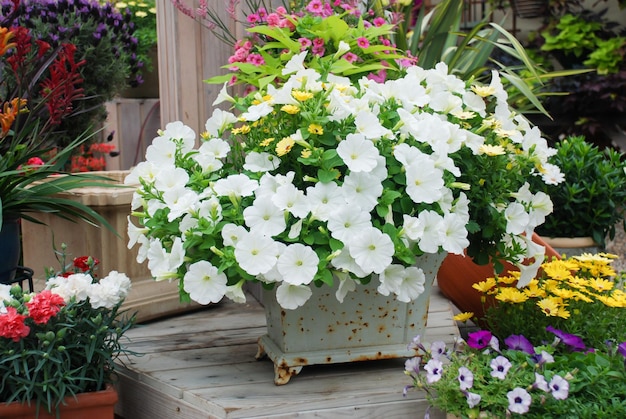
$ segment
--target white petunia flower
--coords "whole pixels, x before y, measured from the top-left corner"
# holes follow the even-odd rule
[[[231,223],[228,224],[224,225],[221,232],[224,246],[234,246],[244,237],[249,233],[243,226],[241,226]]]
[[[295,285],[305,285],[310,283],[313,279],[318,270],[319,259],[316,253],[308,246],[299,243],[295,243],[287,246],[277,259],[277,267],[285,282]]]
[[[443,193],[444,185],[443,174],[442,170],[435,167],[434,161],[427,157],[420,159],[418,163],[415,162],[406,168],[406,192],[415,203],[425,203],[430,204],[440,199]]]
[[[251,275],[257,275],[266,273],[276,264],[277,258],[277,248],[276,242],[270,238],[259,233],[251,232],[239,239],[235,245],[235,257],[240,267]]]
[[[211,303],[218,303],[224,296],[227,289],[227,279],[225,274],[221,272],[208,261],[199,261],[190,265],[184,276],[184,289],[189,295],[192,300],[204,305]]]
[[[352,172],[344,178],[344,183],[341,188],[345,199],[348,203],[358,206],[361,210],[369,213],[374,209],[378,202],[378,198],[382,195],[383,187],[381,181],[371,174],[363,172]]]
[[[243,214],[246,225],[250,228],[250,230],[266,236],[275,236],[281,233],[285,230],[286,226],[284,211],[277,207],[271,200],[261,199],[255,199],[254,204],[244,209]]]
[[[351,172],[371,172],[377,165],[377,159],[380,155],[378,150],[371,141],[365,139],[364,135],[356,134],[348,134],[345,140],[341,141],[337,147],[337,152]]]
[[[148,261],[148,267],[155,280],[159,281],[163,280],[176,278],[178,268],[183,264],[185,253],[183,247],[182,241],[180,237],[176,237],[172,245],[171,251],[169,252],[163,247],[162,242],[158,239],[151,239],[147,255]]]
[[[335,182],[329,182],[325,183],[321,182],[317,182],[314,187],[307,187],[306,192],[307,200],[309,204],[312,216],[321,221],[327,221],[330,215],[339,208],[347,204],[340,188]]]
[[[211,137],[218,138],[222,135],[223,131],[229,126],[237,122],[237,117],[233,113],[223,110],[219,108],[215,108],[211,117],[207,120],[205,124],[205,128],[207,132]]]
[[[401,280],[397,290],[394,290],[398,300],[404,302],[409,302],[414,300],[420,296],[425,290],[425,275],[422,269],[413,266],[404,269],[402,273]]]
[[[258,153],[260,152],[251,152],[246,155],[245,162],[243,168],[250,171],[255,172],[266,172],[277,169],[279,166],[281,161],[279,157],[266,152]]]
[[[293,310],[305,304],[310,299],[312,292],[309,286],[305,285],[294,285],[284,282],[276,289],[276,295],[277,301],[282,308]]]
[[[225,178],[220,179],[213,184],[213,189],[218,196],[233,196],[237,198],[244,197],[252,195],[259,186],[257,182],[242,174],[238,174],[234,175],[231,175]]]
[[[208,140],[203,142],[198,149],[199,154],[204,155],[209,155],[215,158],[220,159],[226,158],[231,149],[230,145],[225,141],[220,138],[212,138]]]
[[[287,211],[297,217],[302,218],[306,217],[309,212],[309,205],[304,192],[300,190],[292,184],[286,184],[278,187],[275,194],[271,198],[271,202],[281,210]]]
[[[174,121],[176,122],[171,122],[166,125],[165,129],[162,133],[162,137],[171,140],[181,140],[181,150],[183,154],[188,152],[192,150],[195,144],[196,134],[194,130],[190,127],[185,125],[180,121]]]
[[[366,272],[382,273],[390,264],[395,251],[393,242],[390,237],[373,227],[360,231],[354,238],[350,240],[349,250],[350,254],[355,260],[358,265]]]
[[[332,237],[345,243],[347,243],[362,229],[371,227],[370,214],[364,211],[357,211],[348,204],[337,209],[334,213],[330,214],[327,225],[331,233]]]

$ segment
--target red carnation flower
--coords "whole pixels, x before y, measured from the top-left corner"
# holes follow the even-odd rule
[[[49,320],[49,319],[57,314],[65,304],[64,300],[60,295],[53,293],[49,290],[45,290],[35,295],[30,302],[26,303],[26,305],[29,311],[29,315],[36,324],[46,324]]]
[[[0,314],[0,336],[11,339],[17,343],[22,338],[28,336],[30,329],[25,323],[26,316],[19,314],[15,308],[10,306],[6,307],[7,313],[3,314]]]
[[[93,258],[89,256],[82,256],[74,259],[73,263],[74,267],[78,269],[82,272],[87,272],[97,265],[99,264],[99,260],[95,258]]]

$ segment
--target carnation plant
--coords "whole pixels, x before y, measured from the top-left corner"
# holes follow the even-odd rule
[[[478,260],[486,261],[495,256],[519,264],[527,258],[543,261],[544,248],[531,242],[532,231],[552,209],[548,195],[531,191],[526,180],[540,168],[547,182],[558,174],[558,168],[547,164],[547,157],[553,153],[538,131],[509,109],[496,71],[489,86],[471,84],[449,74],[444,63],[431,70],[411,66],[404,77],[380,83],[363,77],[359,82],[306,67],[308,50],[294,55],[282,72],[285,82],[278,86],[272,84],[245,97],[231,98],[224,89],[216,102],[227,101],[237,114],[217,108],[207,122],[199,147],[195,147],[196,133],[179,122],[170,123],[147,150],[146,160],[134,168],[125,182],[140,185],[133,199],[133,213],[139,224],[129,223],[130,246],[139,244],[139,262],[146,260],[155,279],[179,281],[181,297],[204,303],[217,302],[224,296],[243,302],[242,285],[247,281],[261,281],[269,287],[277,286],[277,299],[284,308],[295,308],[305,303],[311,294],[311,287],[340,281],[338,299],[376,273],[379,277],[378,292],[409,302],[423,291],[424,274],[415,264],[416,255],[442,252],[463,253],[465,249]],[[522,267],[529,280],[537,263]]]
[[[552,339],[535,346],[522,334],[508,336],[502,343],[487,330],[470,333],[466,341],[459,339],[452,348],[447,348],[444,342],[433,342],[427,350],[419,336],[409,345],[417,351],[417,356],[407,360],[404,373],[411,377],[413,383],[404,389],[423,389],[430,404],[448,413],[464,418],[501,418],[522,415],[529,418],[554,418],[573,417],[577,418],[622,417],[626,411],[626,342],[604,344],[593,351],[585,352],[580,350],[581,338],[550,327]]]
[[[25,292],[18,286],[0,285],[0,388],[0,403],[18,402],[36,406],[42,411],[53,413],[61,406],[64,398],[87,392],[103,390],[107,384],[112,382],[116,358],[125,351],[122,342],[123,334],[133,325],[134,317],[119,310],[129,291],[131,282],[125,274],[113,271],[99,281],[92,272],[98,262],[89,257],[75,258],[72,268],[48,279],[44,290],[40,292]]]
[[[601,254],[597,255],[584,254],[563,260],[553,260],[544,262],[541,266],[540,274],[525,287],[517,288],[518,277],[516,273],[489,279],[474,285],[489,306],[484,320],[492,332],[501,339],[511,334],[522,334],[534,341],[540,342],[551,339],[551,333],[545,329],[549,326],[555,327],[568,333],[583,337],[591,348],[604,346],[606,340],[621,341],[626,340],[626,295],[622,276],[617,275],[611,264],[614,255]]]

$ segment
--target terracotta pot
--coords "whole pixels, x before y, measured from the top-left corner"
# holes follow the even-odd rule
[[[59,411],[61,419],[114,419],[114,407],[118,400],[118,395],[116,390],[112,385],[107,385],[106,389],[101,391],[77,394],[76,398],[70,396],[65,398],[65,404],[60,407]],[[0,403],[0,418],[5,419],[57,419],[56,413],[48,414],[43,406],[41,407],[38,417],[36,414],[37,407],[33,404],[30,406],[16,402],[8,404],[4,403]]]
[[[485,309],[488,304],[481,302],[481,294],[476,290],[472,288],[472,285],[494,276],[494,269],[492,264],[482,265],[475,264],[470,257],[458,255],[449,254],[440,267],[437,277],[437,282],[442,293],[451,301],[455,304],[457,308],[463,312],[473,312],[478,319],[484,317]],[[549,245],[542,240],[538,235],[533,234],[532,240],[536,243],[540,244],[546,247],[546,256],[560,258],[560,254]],[[503,272],[503,276],[508,272],[517,271],[516,267],[507,263]]]
[[[602,251],[602,249],[600,245],[594,241],[592,237],[543,237],[542,235],[541,239],[557,251],[560,255],[564,255],[568,257],[579,255],[586,253],[598,253]]]

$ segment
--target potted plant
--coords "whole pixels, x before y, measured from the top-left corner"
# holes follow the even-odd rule
[[[76,138],[87,132],[94,134],[106,118],[105,102],[110,100],[128,85],[135,86],[141,83],[140,71],[142,66],[137,56],[138,41],[135,36],[129,12],[116,10],[111,3],[88,0],[78,0],[38,1],[26,0],[16,1],[7,0],[0,3],[2,26],[9,27],[14,24],[28,28],[33,37],[45,42],[54,48],[66,43],[75,44],[75,62],[85,62],[77,68],[82,80],[83,97],[73,103],[74,112],[72,118],[67,118],[61,122],[59,131],[54,138],[55,145],[60,148],[66,147]],[[10,69],[4,66],[1,76],[11,82],[16,82]],[[32,99],[41,98],[41,92],[33,91]],[[96,135],[91,135],[89,141],[96,141]]]
[[[116,358],[125,351],[122,344],[123,334],[133,325],[133,318],[119,309],[130,288],[130,279],[124,274],[113,271],[99,280],[93,272],[98,262],[89,256],[74,259],[72,268],[48,279],[44,290],[37,293],[23,291],[20,286],[0,285],[0,369],[3,378],[0,387],[0,417],[5,418],[48,418],[81,419],[87,417],[95,419],[113,419],[117,394],[112,385]]]
[[[30,30],[22,26],[0,27],[2,67],[4,73],[11,73],[11,77],[1,78],[0,89],[5,95],[2,101],[2,128],[0,135],[0,231],[3,235],[0,241],[4,247],[0,255],[10,258],[1,262],[0,282],[12,281],[19,258],[20,249],[19,232],[19,219],[24,218],[37,223],[36,212],[51,213],[67,219],[81,219],[111,227],[102,217],[90,208],[74,201],[57,195],[59,191],[68,191],[82,186],[101,185],[98,177],[81,174],[63,176],[63,170],[73,151],[89,138],[85,135],[75,138],[66,148],[52,156],[46,163],[43,159],[62,131],[61,122],[75,113],[74,103],[83,96],[82,79],[78,70],[85,62],[76,60],[76,46],[68,43],[53,47],[49,44],[33,37]]]
[[[234,111],[215,109],[198,148],[194,147],[196,132],[179,122],[168,124],[146,153],[146,160],[133,169],[126,181],[140,184],[133,202],[133,213],[139,224],[129,224],[130,245],[137,244],[155,279],[178,281],[182,298],[209,304],[225,297],[244,302],[243,284],[261,282],[268,288],[268,319],[291,316],[310,318],[301,312],[309,306],[320,323],[326,311],[334,324],[354,324],[358,338],[345,336],[343,355],[313,350],[314,330],[328,330],[326,326],[299,327],[309,340],[306,355],[292,353],[272,338],[261,338],[261,349],[276,361],[288,355],[287,368],[276,373],[293,374],[302,363],[333,362],[399,355],[406,344],[388,338],[379,311],[395,313],[375,299],[398,300],[410,316],[411,327],[422,327],[430,285],[445,253],[461,253],[466,249],[479,260],[497,256],[519,265],[526,258],[543,259],[543,248],[529,240],[533,229],[551,209],[547,194],[535,194],[525,182],[537,165],[543,168],[551,149],[523,117],[510,113],[498,72],[493,73],[489,86],[459,79],[442,63],[429,70],[414,66],[386,81],[355,76],[370,67],[377,71],[387,55],[361,63],[352,57],[373,46],[367,30],[377,33],[385,26],[367,25],[360,19],[346,42],[333,31],[313,32],[327,37],[316,43],[329,46],[323,52],[285,38],[301,24],[316,28],[337,21],[334,15],[294,15],[279,11],[276,22],[256,29],[272,45],[286,46],[280,67],[258,66],[268,80],[257,84],[257,90],[245,96],[230,96],[224,86],[217,103],[228,102]],[[392,351],[354,349],[361,337],[378,329],[356,319],[352,308],[330,308],[331,302],[344,301],[345,307],[373,307],[383,326],[377,341],[395,345]],[[330,294],[324,309],[314,304],[320,294]],[[352,289],[368,294],[360,300],[351,294]],[[525,270],[525,276],[532,277],[532,267]],[[393,46],[382,45],[394,54]],[[414,306],[405,304],[419,298]],[[343,311],[345,321],[336,317]]]
[[[547,261],[542,264],[541,274],[527,286],[517,288],[517,275],[489,278],[475,287],[484,299],[497,301],[488,308],[483,323],[488,329],[471,333],[450,351],[437,342],[427,348],[418,340],[412,344],[420,357],[406,363],[407,374],[412,377],[414,387],[425,389],[433,405],[460,417],[503,417],[515,413],[537,418],[566,416],[589,418],[599,415],[614,415],[620,418],[626,411],[626,333],[622,326],[626,318],[626,294],[623,281],[611,266],[615,255],[596,254]],[[465,319],[473,318],[471,313],[466,313]]]
[[[570,136],[556,143],[556,154],[549,158],[549,162],[561,168],[564,181],[558,184],[546,184],[537,179],[531,179],[532,184],[549,195],[554,203],[554,211],[546,217],[546,222],[537,228],[537,233],[554,247],[568,247],[563,240],[556,242],[550,238],[572,238],[587,237],[586,244],[581,247],[595,246],[605,247],[607,239],[612,239],[615,235],[616,226],[623,224],[626,199],[626,164],[623,158],[623,154],[612,148],[602,150],[581,136]]]
[[[137,77],[141,77],[141,82],[137,85],[133,85],[120,92],[123,97],[136,98],[152,98],[159,97],[159,87],[157,53],[157,14],[155,0],[134,1],[121,1],[114,4],[115,8],[126,16],[130,16],[130,23],[133,29],[133,36],[137,41],[136,57],[140,65],[140,69],[137,74]]]

